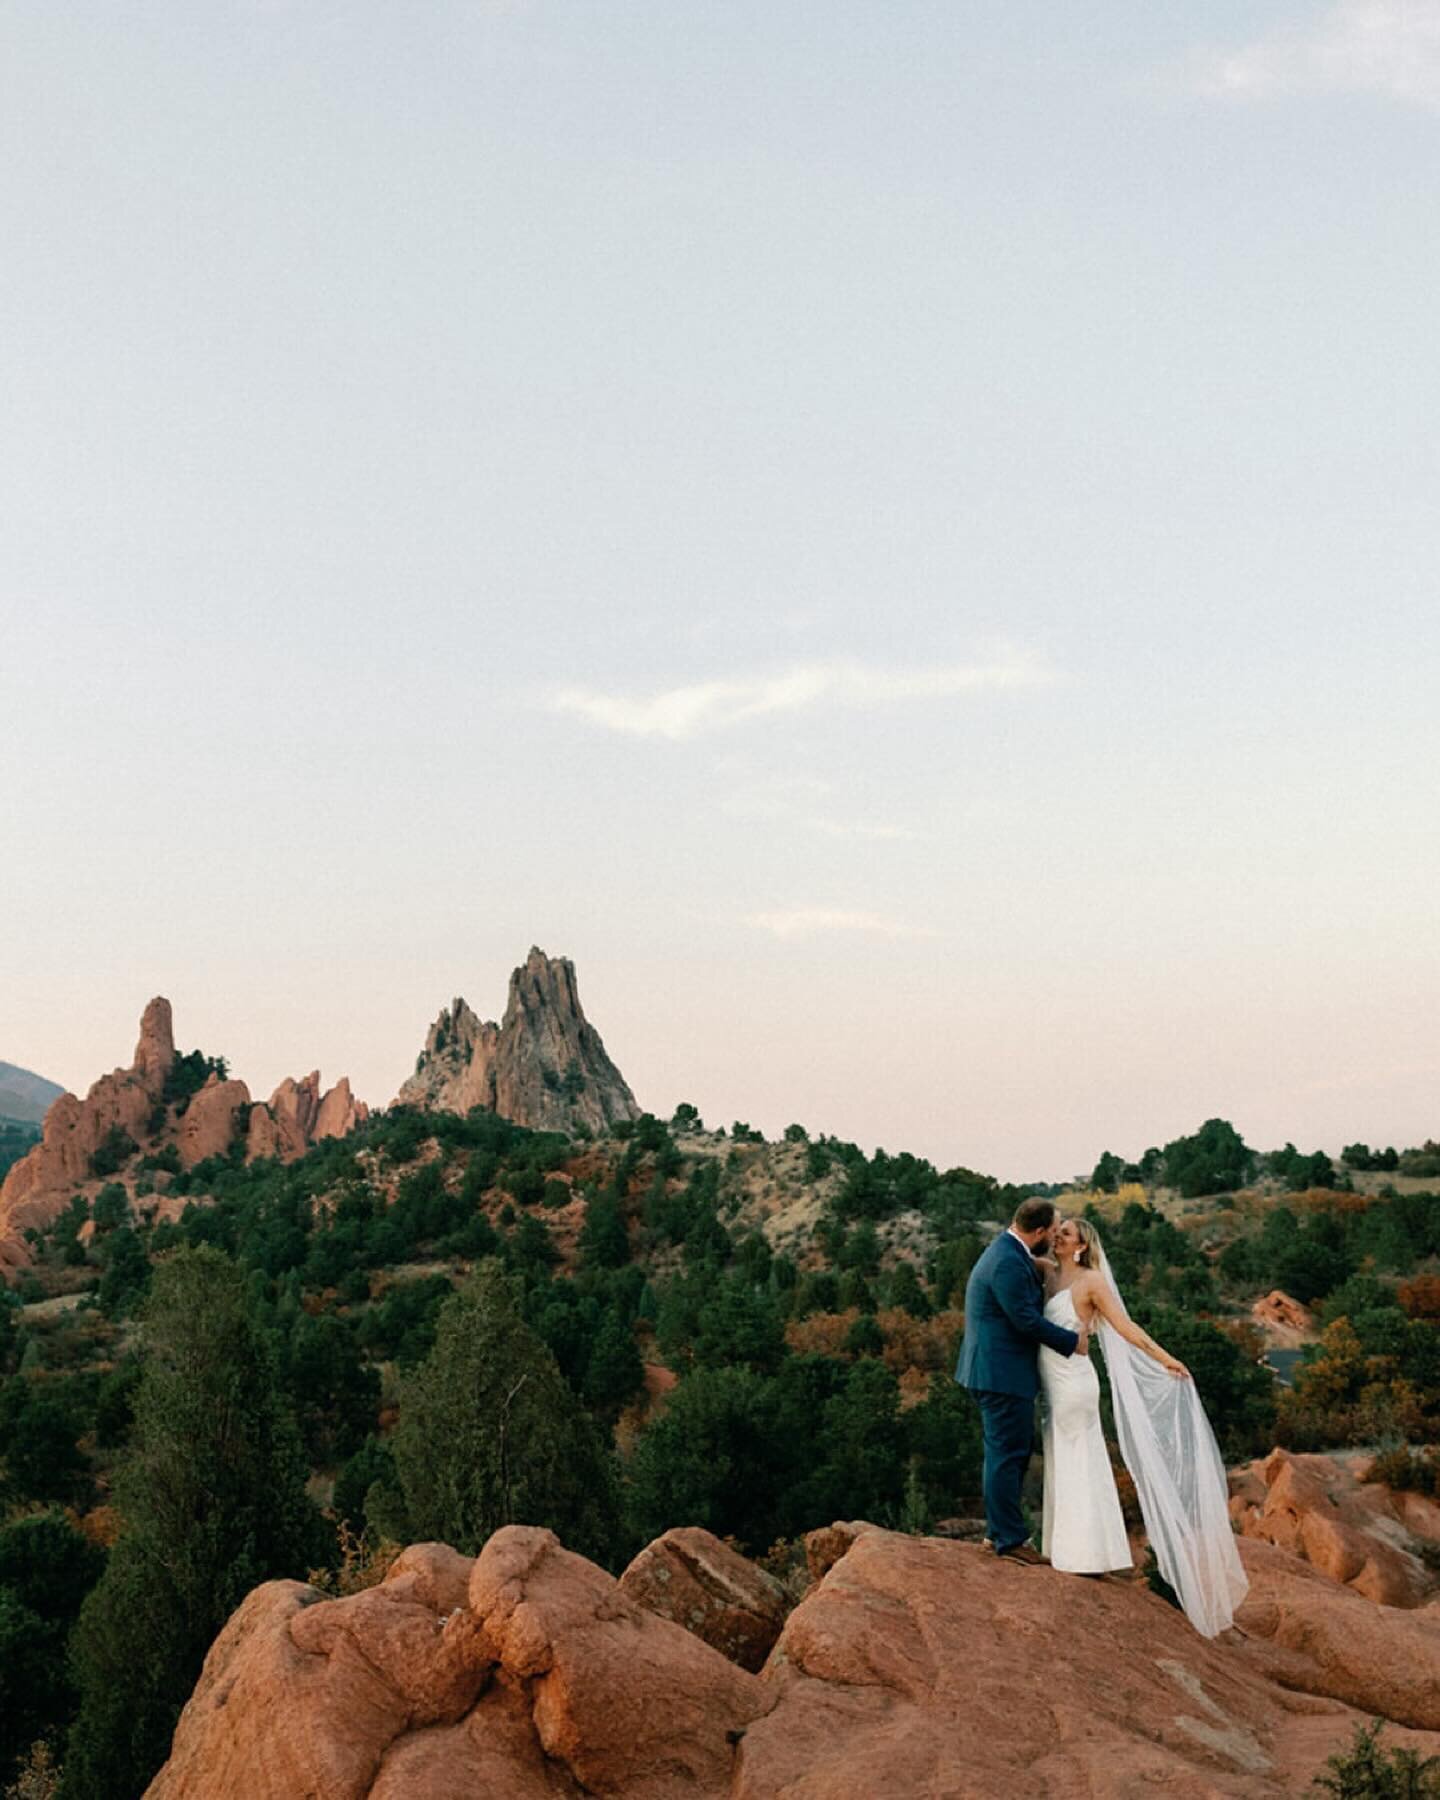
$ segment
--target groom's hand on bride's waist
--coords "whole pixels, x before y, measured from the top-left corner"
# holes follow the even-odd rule
[[[1087,1356],[1089,1352],[1089,1333],[1083,1326],[1078,1333],[1077,1342],[1072,1354],[1078,1356]]]

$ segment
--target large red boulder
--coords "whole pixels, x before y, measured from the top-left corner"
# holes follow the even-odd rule
[[[503,1668],[531,1684],[534,1728],[547,1755],[563,1764],[586,1791],[636,1800],[668,1800],[674,1795],[724,1792],[735,1739],[772,1701],[759,1682],[684,1629],[649,1612],[623,1595],[616,1581],[537,1527],[507,1527],[488,1540],[470,1580],[469,1601]]]
[[[248,1126],[250,1097],[247,1085],[238,1079],[221,1080],[213,1071],[202,1087],[192,1097],[176,1128],[176,1143],[182,1168],[189,1169],[210,1157],[226,1154],[242,1121]]]
[[[787,1598],[779,1581],[700,1527],[673,1528],[640,1552],[619,1578],[621,1590],[645,1609],[682,1626],[744,1669],[755,1671],[762,1666],[783,1625]]]

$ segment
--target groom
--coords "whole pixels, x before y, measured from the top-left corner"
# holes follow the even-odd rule
[[[1025,1563],[1041,1563],[1045,1559],[1026,1542],[1026,1529],[1020,1504],[1021,1483],[1032,1451],[1035,1400],[1039,1385],[1037,1359],[1041,1342],[1064,1356],[1086,1348],[1083,1335],[1048,1321],[1044,1314],[1043,1276],[1034,1258],[1048,1248],[1056,1217],[1052,1201],[1032,1197],[1021,1202],[1008,1229],[997,1236],[977,1260],[967,1283],[964,1311],[965,1333],[955,1380],[972,1392],[981,1410],[984,1447],[984,1497],[989,1538],[997,1554]]]

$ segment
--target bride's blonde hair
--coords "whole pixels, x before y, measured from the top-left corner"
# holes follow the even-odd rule
[[[1075,1228],[1081,1240],[1081,1247],[1077,1254],[1080,1265],[1088,1269],[1098,1268],[1103,1248],[1097,1229],[1089,1221],[1076,1217],[1069,1221]]]

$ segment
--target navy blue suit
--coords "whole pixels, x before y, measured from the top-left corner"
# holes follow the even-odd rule
[[[1041,1342],[1064,1356],[1075,1352],[1078,1334],[1045,1318],[1042,1273],[1027,1248],[1008,1231],[1000,1233],[977,1260],[966,1286],[965,1333],[955,1379],[973,1392],[981,1409],[984,1440],[984,1491],[988,1533],[997,1551],[1023,1542],[1027,1534],[1020,1502],[1021,1485],[1033,1446],[1034,1402],[1039,1386],[1037,1355]]]

